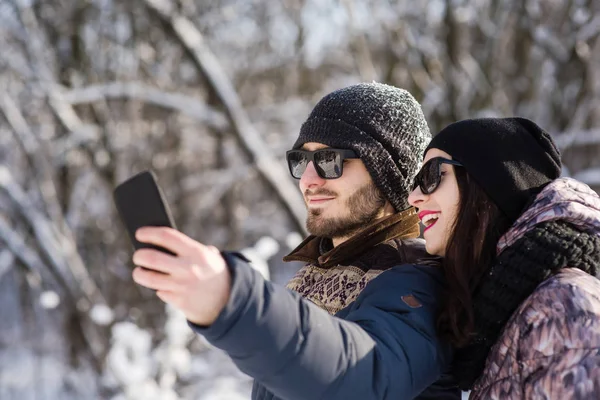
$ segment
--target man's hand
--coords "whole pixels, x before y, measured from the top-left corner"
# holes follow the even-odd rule
[[[141,249],[136,251],[133,256],[133,263],[139,266],[133,272],[133,280],[141,285],[151,289],[155,289],[158,297],[166,303],[170,304],[182,311],[189,321],[198,325],[207,326],[214,322],[228,301],[230,293],[231,277],[225,261],[218,250],[214,247],[204,245],[173,229],[164,227],[143,227],[136,232],[136,237],[138,241],[160,246],[173,252],[177,256],[172,256],[161,251],[150,249]]]

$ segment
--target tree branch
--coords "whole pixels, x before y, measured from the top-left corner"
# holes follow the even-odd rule
[[[62,99],[72,105],[88,103],[108,99],[131,98],[141,100],[148,103],[180,112],[197,120],[216,130],[222,131],[228,128],[229,124],[225,116],[204,103],[195,98],[181,94],[171,93],[136,82],[110,82],[112,83],[94,85],[82,88],[70,89],[63,88],[62,93]]]
[[[75,242],[66,237],[55,227],[53,223],[37,210],[25,193],[14,180],[10,172],[6,167],[0,166],[0,188],[12,201],[14,206],[24,218],[32,229],[40,247],[44,252],[61,278],[66,282],[74,298],[77,299],[82,310],[87,310],[94,304],[105,304],[104,299],[89,274],[77,252]]]
[[[24,153],[30,166],[36,175],[39,174],[39,180],[36,186],[46,211],[51,218],[57,220],[61,218],[62,212],[57,200],[58,197],[51,173],[53,169],[48,160],[42,152],[42,149],[37,139],[31,130],[20,110],[5,90],[0,97],[0,110],[4,115],[12,130],[15,139],[20,146]]]
[[[291,181],[287,172],[277,159],[273,157],[268,147],[251,123],[230,80],[225,74],[218,60],[207,46],[202,35],[189,19],[174,13],[172,5],[168,0],[143,0],[148,8],[167,24],[171,27],[176,37],[191,55],[195,63],[224,107],[238,140],[247,154],[251,157],[261,175],[273,189],[289,212],[298,229],[304,232],[305,207],[297,188]]]
[[[10,271],[16,260],[15,254],[8,249],[3,249],[5,250],[0,251],[0,281],[4,275]]]
[[[14,228],[10,226],[4,218],[0,218],[0,238],[6,245],[7,249],[1,253],[2,262],[0,266],[0,277],[10,269],[11,265],[18,260],[25,266],[30,273],[34,274],[37,280],[48,283],[51,278],[44,271],[44,264],[35,250],[28,246],[20,235],[15,232]]]
[[[1,168],[0,186],[10,197],[34,230],[42,247],[66,280],[72,286],[71,290],[81,289],[90,303],[88,307],[96,302],[105,303],[98,289],[89,274],[77,251],[73,235],[64,218],[59,204],[55,186],[50,173],[52,168],[45,155],[41,154],[40,146],[17,107],[6,94],[0,98],[0,108],[13,128],[18,142],[21,144],[35,173],[42,177],[38,186],[38,190],[48,210],[49,220],[39,213],[28,197],[14,181],[9,171],[5,167]],[[77,281],[70,280],[66,269],[70,269],[72,275]],[[54,232],[59,227],[58,232]],[[56,223],[55,227],[52,221]]]
[[[559,135],[553,135],[553,139],[560,150],[564,151],[570,148],[587,146],[594,145],[600,145],[600,129],[594,129],[592,130],[576,130],[563,133]]]
[[[96,366],[100,365],[104,346],[102,338],[91,320],[89,313],[92,305],[105,305],[106,302],[89,274],[78,253],[74,241],[67,238],[42,214],[31,204],[30,200],[13,179],[8,169],[0,165],[0,188],[12,201],[15,207],[28,223],[32,230],[40,247],[48,259],[56,274],[64,284],[69,294],[73,299],[71,306],[80,318],[80,327],[90,350]],[[14,240],[14,237],[4,234],[7,244],[12,244],[18,248],[19,242]],[[38,261],[28,255],[28,259],[23,259],[30,265],[38,265]]]
[[[369,46],[365,33],[357,29],[356,14],[353,0],[342,0],[342,4],[348,14],[350,22],[350,33],[356,35],[357,39],[357,57],[356,61],[360,77],[364,81],[372,81],[378,79],[378,75],[376,70],[370,53]]]

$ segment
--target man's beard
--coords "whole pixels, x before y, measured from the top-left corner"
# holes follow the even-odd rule
[[[346,238],[355,234],[380,215],[385,205],[386,200],[374,183],[370,182],[362,187],[347,199],[346,204],[345,216],[328,218],[322,216],[324,210],[319,208],[309,209],[306,225],[308,232],[316,236],[330,238]],[[324,190],[312,193],[317,194],[332,195],[333,193]]]

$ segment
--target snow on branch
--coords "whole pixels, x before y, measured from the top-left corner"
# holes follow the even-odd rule
[[[7,249],[3,249],[5,250],[0,251],[0,281],[4,275],[11,270],[12,266],[13,266],[16,259],[15,255],[9,250]]]
[[[53,140],[52,147],[52,153],[53,163],[55,167],[59,167],[66,162],[66,155],[72,150],[82,146],[91,145],[97,142],[100,137],[100,129],[98,126],[90,124],[82,124],[80,128],[75,131],[71,131],[71,134]]]
[[[55,76],[45,55],[46,48],[40,26],[32,9],[18,1],[18,12],[23,25],[23,29],[27,36],[26,42],[28,57],[31,62],[31,68],[39,78],[32,81],[32,86],[41,88],[43,93],[48,97],[48,103],[54,113],[64,126],[69,130],[70,134],[59,143],[59,154],[65,153],[72,148],[84,143],[95,140],[99,137],[97,127],[83,123],[73,108],[65,102],[61,93],[57,86]],[[29,141],[35,145],[36,138],[32,136]],[[20,131],[26,132],[25,126],[20,126]],[[11,123],[16,130],[15,124]]]
[[[89,311],[95,307],[107,305],[104,298],[87,270],[77,251],[74,240],[64,236],[46,216],[39,212],[23,190],[14,180],[9,170],[5,167],[0,165],[0,191],[6,194],[11,200],[15,208],[24,219],[32,230],[39,246],[50,263],[49,267],[54,269],[53,275],[58,276],[67,289],[72,298],[75,311],[79,314],[82,332],[96,364],[100,366],[100,361],[103,350],[103,338],[91,322]],[[18,247],[19,242],[15,241],[15,237],[5,233],[1,235],[8,243]],[[30,266],[39,264],[31,255],[29,258],[23,260]],[[19,255],[24,257],[24,253]]]
[[[139,100],[162,107],[174,110],[182,113],[220,131],[225,130],[229,125],[225,116],[220,112],[213,109],[209,106],[196,98],[176,93],[172,93],[162,90],[137,82],[112,82],[104,84],[100,84],[79,88],[71,89],[63,88],[62,92],[63,100],[73,105],[96,102],[100,100],[109,99],[131,98]]]
[[[96,303],[105,303],[98,289],[90,275],[77,251],[74,236],[63,215],[58,199],[58,195],[51,175],[52,167],[36,137],[29,127],[19,109],[9,96],[6,94],[0,98],[0,108],[13,128],[17,142],[21,145],[37,178],[37,189],[43,201],[49,217],[39,212],[31,200],[14,180],[7,168],[1,166],[0,173],[0,186],[9,196],[33,229],[42,247],[54,266],[75,294],[75,298],[86,299],[88,303],[87,308]]]
[[[254,162],[260,174],[271,186],[291,215],[298,229],[304,230],[305,207],[296,187],[291,181],[285,168],[271,153],[267,145],[252,124],[231,81],[226,75],[217,58],[208,47],[201,33],[188,18],[175,13],[170,0],[144,0],[147,7],[172,28],[177,40],[182,44],[191,55],[196,65],[224,107],[238,141]]]
[[[600,145],[600,129],[596,129],[594,130],[587,130],[567,132],[563,133],[559,135],[554,135],[553,138],[556,144],[562,152],[563,151],[572,147],[579,147],[593,145]]]
[[[16,139],[24,151],[36,177],[38,177],[37,188],[51,221],[54,222],[56,228],[65,236],[67,240],[74,243],[74,237],[64,218],[52,174],[54,168],[38,138],[30,128],[16,103],[5,93],[0,100],[0,110],[4,112],[7,120],[15,132]],[[43,38],[42,30],[32,9],[22,2],[17,2],[16,6],[24,32],[27,36],[26,44],[27,52],[33,68],[41,78],[32,85],[38,86],[48,95],[48,102],[53,111],[64,126],[76,137],[81,136],[88,137],[94,133],[88,131],[71,105],[65,102],[60,92],[56,87],[56,80],[50,66],[51,64],[45,54],[46,47]],[[73,269],[78,267],[78,255],[77,252]]]
[[[84,309],[88,309],[94,303],[105,303],[100,292],[96,286],[76,251],[75,243],[64,236],[47,217],[38,211],[27,195],[14,180],[9,170],[5,166],[0,166],[0,190],[10,198],[15,208],[24,218],[32,229],[40,247],[51,262],[52,266],[67,285],[74,298],[84,302],[79,304]]]
[[[544,26],[535,26],[530,28],[535,42],[543,48],[557,60],[564,62],[568,60],[569,54],[569,50],[561,39],[550,29]]]
[[[7,249],[0,254],[2,261],[0,264],[0,277],[10,270],[16,260],[20,261],[35,278],[38,282],[46,281],[51,278],[45,272],[43,263],[36,250],[28,246],[20,235],[8,223],[4,218],[0,218],[0,240],[5,243]]]
[[[228,172],[212,185],[210,185],[210,189],[204,192],[199,203],[195,206],[200,212],[214,210],[214,208],[228,191],[237,183],[252,177],[252,172],[255,172],[249,168],[243,168],[232,172]]]
[[[600,34],[600,15],[597,14],[587,23],[581,27],[577,33],[576,39],[580,42],[588,41],[589,40]]]
[[[61,218],[62,212],[58,201],[58,197],[51,173],[53,169],[43,151],[43,147],[39,143],[38,139],[31,130],[20,110],[10,96],[5,92],[0,98],[0,112],[2,112],[12,129],[15,139],[23,151],[34,173],[39,179],[37,186],[38,192],[44,203],[44,206],[51,218],[57,220]]]

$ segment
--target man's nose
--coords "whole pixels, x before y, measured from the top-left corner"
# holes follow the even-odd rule
[[[303,191],[307,189],[316,188],[314,187],[319,187],[325,184],[326,180],[320,177],[317,172],[315,168],[314,164],[311,160],[308,164],[300,180],[300,186]]]

